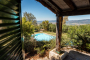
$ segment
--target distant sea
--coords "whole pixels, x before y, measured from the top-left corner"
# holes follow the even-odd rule
[[[66,25],[81,25],[90,24],[90,19],[84,19],[82,20],[72,20],[66,21]],[[49,20],[48,19],[49,23],[56,24],[56,20]],[[37,21],[38,24],[42,23],[42,21]]]

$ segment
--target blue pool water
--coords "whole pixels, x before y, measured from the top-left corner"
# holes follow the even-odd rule
[[[42,41],[43,40],[48,41],[52,39],[55,39],[57,37],[49,35],[42,33],[38,33],[40,34],[35,34],[35,37],[34,38],[38,41]]]

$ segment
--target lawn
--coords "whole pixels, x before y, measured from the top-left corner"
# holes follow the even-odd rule
[[[45,33],[51,35],[56,36],[56,33],[52,32],[36,32],[33,34],[41,33]]]
[[[51,35],[56,36],[56,33],[55,32],[51,32],[47,31],[48,32],[36,32],[33,34],[44,33]],[[67,38],[67,33],[62,33],[62,37],[63,36]]]

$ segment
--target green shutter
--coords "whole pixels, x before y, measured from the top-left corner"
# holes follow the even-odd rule
[[[0,0],[0,60],[23,60],[22,53],[22,49],[21,34],[21,24],[22,26],[21,21],[22,23],[21,18],[21,0]]]

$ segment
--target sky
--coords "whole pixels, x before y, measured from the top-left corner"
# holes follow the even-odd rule
[[[45,7],[40,3],[34,0],[22,0],[21,5],[22,11],[22,15],[23,17],[23,13],[26,12],[31,13],[35,16],[37,21],[50,20],[56,20],[56,14],[55,14],[47,8]],[[88,15],[84,15],[70,16],[69,15],[68,20],[79,20],[86,19],[90,19],[90,14]]]

